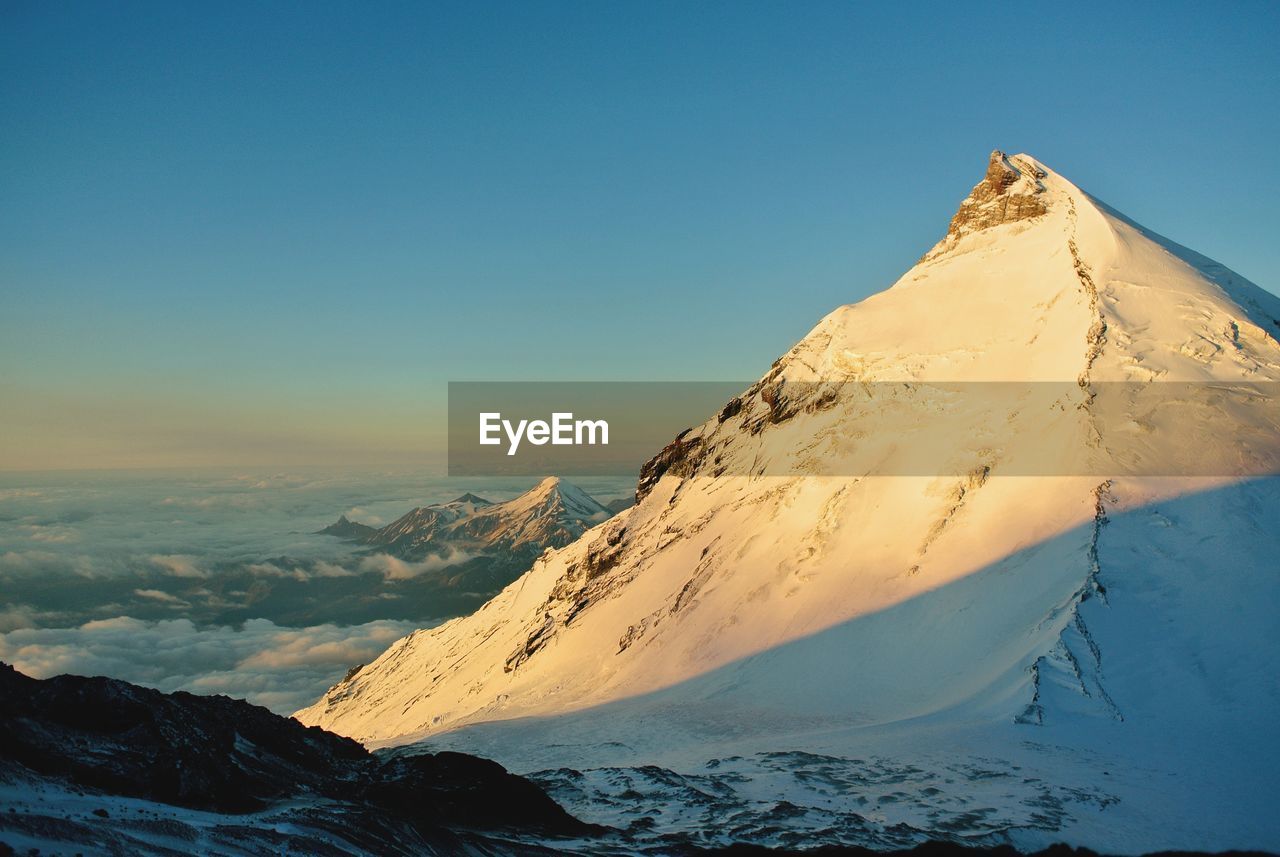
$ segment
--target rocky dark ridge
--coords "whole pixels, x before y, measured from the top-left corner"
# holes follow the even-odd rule
[[[638,504],[653,489],[664,475],[670,474],[683,479],[693,475],[701,461],[702,441],[700,437],[688,437],[692,429],[687,429],[672,441],[642,466],[638,479],[635,500]]]
[[[318,531],[318,534],[332,535],[340,538],[352,540],[363,540],[372,536],[378,531],[373,526],[351,521],[343,514],[336,522]]]
[[[225,815],[252,852],[260,844],[264,853],[296,849],[297,853],[429,853],[465,850],[497,834],[534,840],[591,834],[595,829],[572,818],[537,786],[488,760],[453,752],[385,758],[373,755],[357,742],[227,697],[158,692],[113,679],[65,676],[38,681],[0,663],[0,782],[65,794],[131,798]],[[131,852],[130,837],[138,832],[102,809],[91,823],[24,813],[0,813],[0,840],[42,838],[76,844],[75,850]],[[278,843],[281,825],[299,832]]]
[[[955,236],[1041,215],[1047,212],[1042,196],[1043,188],[1038,182],[1045,174],[1026,165],[1015,166],[1004,153],[997,150],[991,153],[986,174],[961,204],[948,227],[948,236]],[[1020,182],[1025,176],[1029,181]]]

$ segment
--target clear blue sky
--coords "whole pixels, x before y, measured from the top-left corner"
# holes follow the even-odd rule
[[[1149,227],[1218,259],[1274,292],[1280,284],[1280,3],[1049,4],[987,9],[964,3],[233,3],[0,3],[0,14],[0,394],[31,418],[14,429],[0,467],[142,463],[83,433],[98,423],[123,438],[160,423],[176,463],[201,443],[196,425],[227,461],[251,447],[269,457],[297,422],[338,425],[356,450],[364,427],[396,425],[398,444],[425,433],[448,379],[752,379],[827,311],[887,286],[937,239],[994,147],[1028,152]],[[44,452],[20,448],[38,433]]]

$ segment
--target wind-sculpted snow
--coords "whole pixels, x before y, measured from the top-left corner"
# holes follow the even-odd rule
[[[1209,847],[1280,847],[1280,823],[1271,820],[1265,772],[1277,763],[1277,651],[1275,554],[1280,545],[1280,428],[1270,391],[1280,379],[1280,302],[1237,275],[1135,225],[1033,159],[998,154],[948,235],[890,289],[828,315],[758,382],[661,451],[642,473],[637,505],[537,561],[527,573],[474,614],[405,638],[297,717],[372,743],[463,747],[487,753],[523,771],[662,768],[688,778],[713,759],[798,751],[917,767],[934,778],[974,757],[999,758],[1052,788],[1056,808],[1031,824],[1028,807],[1049,799],[1030,785],[993,797],[984,822],[956,821],[986,804],[883,818],[921,837],[979,830],[1033,847],[1061,838],[1108,850]],[[1048,395],[985,401],[967,423],[925,418],[874,391],[951,384],[1033,384]],[[864,805],[848,793],[824,808],[847,821],[850,841],[878,843],[879,820],[855,836]],[[709,824],[674,809],[650,809],[655,831]],[[781,827],[811,832],[832,819],[803,807]],[[1220,388],[1244,393],[1230,401],[1177,392]],[[932,470],[911,466],[923,447],[939,457]]]

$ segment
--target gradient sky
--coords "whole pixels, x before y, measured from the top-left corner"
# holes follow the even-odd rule
[[[429,455],[442,441],[445,381],[487,379],[753,379],[829,310],[886,287],[937,239],[994,147],[1028,152],[1148,227],[1220,260],[1271,291],[1279,288],[1280,3],[1048,4],[990,9],[959,3],[219,3],[2,3],[0,29],[0,468],[391,462]]]

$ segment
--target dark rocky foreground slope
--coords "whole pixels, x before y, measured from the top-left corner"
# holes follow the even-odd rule
[[[159,692],[112,679],[66,676],[36,681],[0,663],[0,855],[436,855],[662,854],[667,855],[849,855],[853,857],[1019,857],[1012,847],[968,848],[953,842],[929,842],[910,851],[884,852],[842,846],[792,852],[751,846],[705,849],[691,838],[638,842],[623,831],[582,823],[568,814],[535,784],[490,761],[459,753],[374,755],[355,742],[228,697]],[[1054,847],[1036,857],[1096,857],[1092,851]]]
[[[384,854],[505,853],[517,839],[523,852],[540,852],[538,843],[591,835],[595,829],[571,817],[532,783],[487,760],[453,752],[382,760],[356,742],[227,697],[161,693],[112,679],[61,676],[39,682],[0,663],[0,852],[80,853],[135,854],[216,853]]]

